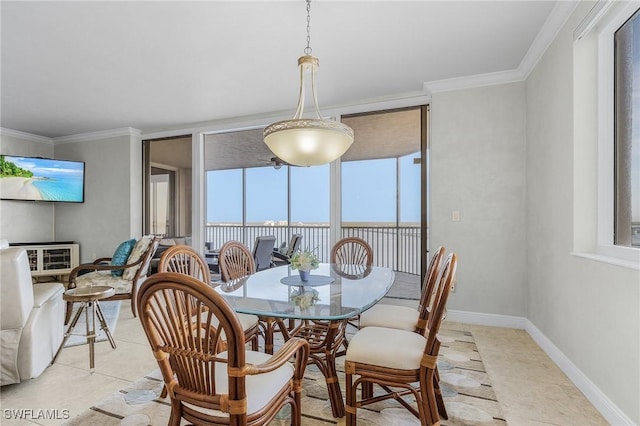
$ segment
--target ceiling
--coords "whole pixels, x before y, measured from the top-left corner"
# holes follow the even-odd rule
[[[292,115],[297,101],[298,85],[297,59],[306,45],[306,9],[303,1],[130,2],[45,2],[1,1],[1,127],[52,138],[126,127],[138,128],[144,133],[194,126],[199,123],[255,116]],[[372,100],[422,93],[427,82],[517,69],[552,11],[556,1],[314,1],[311,6],[311,47],[320,60],[318,92],[321,109],[355,104]]]

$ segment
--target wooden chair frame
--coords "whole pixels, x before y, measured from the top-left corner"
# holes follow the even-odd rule
[[[371,247],[365,240],[357,237],[349,237],[339,240],[333,247],[330,256],[331,262],[339,270],[339,274],[348,278],[356,279],[364,277],[366,271],[370,272],[373,262],[373,255]]]
[[[456,255],[452,253],[447,258],[438,275],[437,285],[429,304],[431,313],[428,319],[426,341],[419,369],[398,369],[355,362],[347,359],[345,363],[346,383],[347,426],[353,426],[357,425],[357,408],[384,400],[393,398],[419,418],[422,425],[439,425],[439,411],[436,399],[437,372],[437,357],[439,352],[440,342],[438,338],[438,332],[446,310],[446,305],[450,290],[455,278],[457,259]],[[375,397],[371,391],[374,384],[378,385],[388,393]],[[412,395],[417,403],[417,409],[402,398],[407,394]],[[356,394],[358,385],[362,385],[363,395],[362,400],[357,401]],[[413,386],[414,382],[419,382],[419,389]],[[398,330],[397,333],[408,333],[403,330]],[[401,391],[393,390],[400,387]],[[354,381],[354,376],[358,376]]]
[[[225,282],[246,276],[255,273],[255,263],[252,255],[248,248],[245,245],[238,241],[228,241],[220,248],[219,257],[219,263],[221,278]]]
[[[163,254],[159,263],[159,272],[174,272],[193,277],[211,285],[211,277],[209,269],[205,259],[196,250],[189,246],[183,245],[175,245],[168,248]],[[254,326],[244,329],[246,343],[251,343],[253,351],[258,350],[259,341],[259,337],[261,333],[258,322]]]
[[[171,400],[171,414],[169,425],[179,426],[182,418],[193,424],[222,425],[228,426],[245,425],[264,425],[271,421],[285,404],[291,405],[291,425],[301,426],[301,393],[303,376],[309,353],[309,344],[302,339],[291,339],[271,358],[260,364],[251,364],[246,361],[245,336],[236,314],[224,299],[208,285],[192,277],[172,272],[162,272],[152,276],[143,283],[137,296],[140,309],[140,319],[161,372]],[[247,413],[247,377],[271,372],[285,365],[293,358],[294,376],[275,394],[267,405],[255,413]],[[216,387],[216,364],[227,364],[226,369],[218,369],[227,372],[228,393],[222,394]],[[211,410],[218,410],[228,415],[220,415],[195,409],[187,404]],[[216,350],[224,338],[228,350],[223,355]]]
[[[136,297],[138,289],[138,283],[140,279],[148,274],[150,264],[154,254],[159,245],[160,237],[154,237],[146,250],[136,262],[130,264],[115,266],[108,264],[112,259],[107,257],[97,259],[92,263],[82,264],[74,268],[69,275],[69,283],[67,289],[76,288],[76,281],[80,272],[106,271],[121,270],[139,265],[135,275],[132,279],[132,287],[130,293],[117,293],[110,297],[101,300],[101,302],[117,300],[131,300],[131,308],[133,316],[137,317],[136,304]],[[73,309],[73,302],[67,302],[65,318],[66,325],[71,317]]]

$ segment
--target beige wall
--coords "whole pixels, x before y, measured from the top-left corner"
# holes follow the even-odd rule
[[[583,90],[594,84],[593,71],[590,67],[581,68],[592,54],[574,56],[573,30],[590,9],[591,4],[581,4],[526,81],[527,109],[527,226],[528,318],[584,375],[636,424],[640,423],[640,271],[571,255],[574,250],[592,247],[595,240],[596,220],[594,196],[596,181],[595,137],[584,139],[585,135],[593,135],[595,116],[584,110],[584,101],[590,98]],[[578,91],[574,93],[574,83],[579,80]],[[577,236],[573,232],[586,233]]]
[[[56,204],[49,202],[5,201],[0,201],[0,238],[5,239],[12,243],[19,242],[48,242],[54,240],[54,211]],[[5,134],[3,131],[0,135],[0,153],[5,155],[26,156],[37,156],[49,158],[54,158],[53,142],[36,141],[31,138]]]
[[[432,106],[430,197],[430,244],[432,248],[444,245],[448,251],[456,251],[459,257],[456,290],[449,298],[449,309],[501,315],[526,316],[526,207],[525,160],[526,140],[526,110],[524,82],[433,94]],[[461,221],[451,221],[454,209],[460,212]]]
[[[84,161],[86,173],[85,184],[85,203],[80,205],[61,205],[57,207],[55,220],[56,238],[60,240],[73,240],[80,243],[81,262],[91,261],[96,257],[110,257],[119,243],[129,238],[137,238],[141,237],[142,215],[142,184],[141,159],[142,145],[139,137],[119,136],[104,139],[80,141],[56,145],[55,150],[56,157]]]

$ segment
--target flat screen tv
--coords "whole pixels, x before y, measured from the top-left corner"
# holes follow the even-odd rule
[[[23,200],[80,203],[84,202],[84,176],[85,162],[72,161],[35,157],[0,155],[0,200]]]

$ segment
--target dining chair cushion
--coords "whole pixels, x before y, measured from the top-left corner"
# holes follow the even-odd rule
[[[345,360],[359,363],[404,370],[412,370],[420,368],[420,364],[425,350],[426,340],[422,335],[409,331],[376,327],[367,327],[357,332],[349,342]]]
[[[116,294],[126,294],[131,292],[132,286],[132,281],[126,280],[122,277],[116,277],[112,276],[109,270],[95,271],[77,277],[76,282],[76,287],[81,288],[92,286],[109,286],[114,288]]]
[[[261,410],[268,405],[272,398],[293,378],[294,370],[293,364],[289,363],[285,364],[273,371],[264,374],[250,375],[246,375],[247,415],[254,413]],[[215,372],[216,394],[228,394],[228,382],[227,365],[219,362],[215,366]],[[269,360],[273,355],[252,351],[246,351],[245,358],[247,364],[260,364]],[[208,415],[228,417],[228,413],[224,413],[218,410],[208,409],[183,402],[185,406],[191,409]],[[217,354],[221,358],[226,358],[227,351]]]
[[[374,326],[390,328],[410,331],[414,331],[419,318],[419,311],[411,307],[378,303],[360,315],[359,327],[362,328]]]
[[[118,266],[125,265],[132,251],[136,244],[136,239],[129,239],[129,240],[122,242],[116,249],[111,259],[111,266]],[[112,277],[113,276],[121,277],[124,271],[121,269],[117,270],[111,270]]]
[[[147,250],[147,249],[154,239],[153,235],[145,235],[137,242],[130,255],[127,260],[126,264],[131,264],[137,262],[140,258]],[[136,265],[125,269],[125,270],[122,276],[124,280],[132,280],[136,274],[141,265],[140,263]]]

